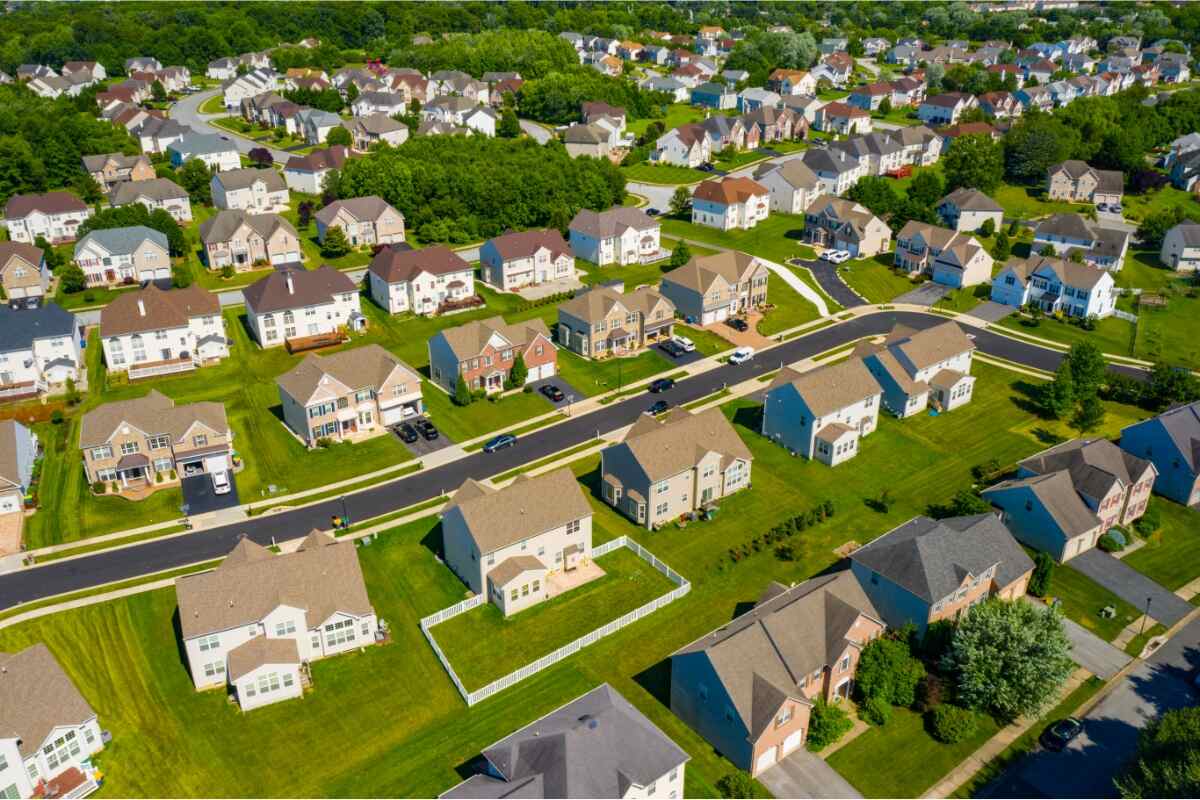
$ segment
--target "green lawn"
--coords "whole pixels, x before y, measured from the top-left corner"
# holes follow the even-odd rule
[[[620,167],[621,171],[629,181],[646,183],[671,185],[678,184],[695,184],[714,176],[693,168],[664,164],[641,163],[629,166]]]
[[[1061,601],[1060,609],[1064,615],[1107,641],[1112,641],[1128,624],[1140,617],[1140,611],[1081,573],[1067,565],[1058,564],[1055,568],[1046,599],[1053,597]],[[1112,606],[1117,614],[1111,619],[1102,618],[1098,613],[1107,606]]]
[[[1127,194],[1122,197],[1123,216],[1135,222],[1141,221],[1151,214],[1168,209],[1178,207],[1195,212],[1200,211],[1200,206],[1189,192],[1177,189],[1172,186],[1168,185],[1162,188],[1142,195]]]
[[[803,297],[772,271],[768,277],[768,301],[775,306],[769,310],[758,324],[758,333],[769,336],[819,318],[818,308]]]
[[[494,604],[489,603],[435,626],[431,632],[467,690],[475,690],[640,607],[676,588],[671,581],[627,548],[620,548],[597,559],[595,563],[605,572],[603,576],[507,618]]]
[[[444,435],[458,443],[494,431],[500,431],[551,411],[552,407],[542,395],[536,392],[517,392],[496,401],[486,399],[478,400],[464,407],[455,405],[447,392],[423,380],[423,396],[428,414]]]
[[[670,130],[684,124],[702,121],[705,117],[705,111],[685,103],[676,103],[667,107],[666,114],[662,117],[648,118],[629,120],[627,126],[628,132],[638,136],[642,135],[650,124],[655,121],[663,122],[664,130]]]
[[[991,195],[1004,210],[1006,216],[1014,216],[1025,220],[1062,212],[1076,212],[1081,213],[1090,207],[1090,204],[1084,204],[1045,200],[1031,194],[1026,187],[1009,184],[1003,184]]]
[[[980,715],[976,734],[955,745],[942,744],[931,737],[925,728],[923,716],[907,708],[894,708],[889,722],[882,726],[873,726],[830,756],[826,761],[867,798],[919,797],[1000,730],[998,724],[988,716]]]
[[[137,289],[138,285],[131,285],[112,288],[98,287],[90,287],[80,292],[68,293],[61,291],[61,285],[54,297],[54,301],[65,309],[72,310],[107,305],[124,292]]]
[[[1200,369],[1200,298],[1170,292],[1168,296],[1168,305],[1164,308],[1152,308],[1142,307],[1138,309],[1139,320],[1137,328],[1136,356],[1151,361],[1165,361],[1174,366],[1184,366],[1194,370]]]
[[[1017,333],[1046,339],[1068,347],[1075,343],[1087,341],[1097,345],[1103,352],[1121,356],[1134,356],[1131,346],[1134,325],[1125,320],[1114,317],[1097,320],[1095,330],[1088,331],[1064,319],[1060,320],[1050,317],[1042,317],[1039,323],[1033,324],[1034,320],[1020,315],[1011,315],[997,323],[999,327],[1011,330]]]
[[[199,113],[206,114],[218,114],[225,111],[222,94],[218,93],[201,104],[198,109]]]
[[[590,360],[560,347],[558,354],[558,375],[583,395],[589,397],[625,387],[672,368],[673,364],[668,357],[656,349],[650,349],[630,357],[615,357],[598,360]]]
[[[969,311],[980,303],[987,301],[990,296],[990,287],[987,283],[960,288],[954,290],[937,302],[936,307],[942,309],[963,313]]]
[[[839,268],[839,273],[845,282],[871,304],[882,304],[890,301],[918,286],[904,274],[896,272],[892,267],[892,254],[884,253],[868,259],[861,259],[849,261]]]
[[[673,237],[709,243],[718,247],[740,250],[781,264],[794,257],[813,259],[816,253],[802,239],[805,222],[802,215],[779,214],[771,215],[750,230],[721,231],[707,226],[696,225],[676,218],[662,218],[663,233]]]
[[[624,265],[611,264],[603,266],[577,259],[577,269],[581,270],[580,279],[583,283],[590,285],[621,280],[626,291],[630,291],[641,285],[656,285],[664,274],[674,269],[669,258],[657,261],[646,264],[641,263]],[[697,256],[711,255],[717,251],[712,249],[694,245],[688,245],[690,252]],[[678,241],[664,236],[661,240],[661,250],[673,253]]]
[[[726,171],[733,171],[752,163],[766,160],[769,156],[756,150],[723,153],[713,163],[716,168]]]
[[[1129,249],[1121,270],[1114,274],[1114,282],[1118,288],[1138,288],[1159,293],[1171,287],[1184,287],[1188,282],[1188,277],[1164,266],[1159,259],[1159,250]]]
[[[1123,559],[1126,564],[1173,591],[1177,590],[1200,575],[1200,558],[1196,555],[1200,542],[1200,518],[1196,512],[1156,495],[1150,502],[1161,513],[1161,524],[1158,530],[1151,535],[1143,546]]]

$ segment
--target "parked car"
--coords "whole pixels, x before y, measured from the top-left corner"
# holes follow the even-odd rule
[[[686,353],[685,347],[672,340],[668,340],[660,344],[661,349],[674,358],[678,358]]]
[[[425,440],[430,441],[439,438],[439,433],[435,426],[429,420],[421,419],[416,421],[416,426],[421,435]]]
[[[652,393],[660,393],[669,390],[675,386],[675,381],[670,378],[661,378],[653,381],[649,384],[649,391]]]
[[[669,403],[665,400],[658,400],[649,407],[646,413],[652,415],[658,415],[666,412],[669,408]]]
[[[829,261],[834,264],[841,264],[847,261],[851,258],[850,252],[843,250],[838,250],[829,255]]]
[[[1119,203],[1115,204],[1111,204],[1109,207],[1109,212],[1119,214],[1123,213],[1123,208],[1122,204]]]
[[[755,353],[754,348],[746,346],[737,348],[729,357],[730,364],[742,364],[751,360]]]
[[[662,212],[657,208],[652,207],[647,209],[645,213],[649,216],[653,217],[658,216]]]
[[[545,384],[539,388],[540,393],[553,402],[559,402],[565,399],[564,393],[556,386],[549,384]]]
[[[505,448],[513,446],[517,443],[517,436],[510,434],[501,434],[488,441],[483,448],[483,452],[488,453],[492,453]]]
[[[726,324],[730,327],[740,332],[744,332],[748,331],[748,324],[741,318],[734,317],[726,319]]]
[[[1096,205],[1097,211],[1104,212],[1108,212],[1109,208],[1108,204],[1104,203],[1100,203]]]
[[[228,473],[224,470],[220,470],[212,473],[212,480],[215,494],[219,495],[228,494],[231,490],[231,486]]]
[[[1082,732],[1083,726],[1079,719],[1072,717],[1068,717],[1057,722],[1045,729],[1040,738],[1042,745],[1052,751],[1061,751]]]
[[[715,169],[714,165],[706,162],[698,166],[697,169],[704,172],[713,172]]]
[[[691,352],[695,350],[695,344],[690,338],[680,335],[676,335],[672,337],[671,341],[679,345],[686,352]]]
[[[398,429],[398,434],[402,441],[409,444],[414,443],[418,440],[419,436],[418,432],[411,424],[406,422],[400,425]]]

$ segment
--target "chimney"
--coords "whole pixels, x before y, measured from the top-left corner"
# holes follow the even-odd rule
[[[294,284],[292,274],[290,270],[285,273],[285,277],[288,293],[290,295],[294,294]]]
[[[146,312],[143,299],[139,298],[137,301],[139,315],[143,317],[146,315]]]

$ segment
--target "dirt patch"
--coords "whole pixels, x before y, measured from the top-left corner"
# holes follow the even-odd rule
[[[834,553],[841,558],[846,558],[862,546],[856,540],[852,540],[845,543],[834,550]]]

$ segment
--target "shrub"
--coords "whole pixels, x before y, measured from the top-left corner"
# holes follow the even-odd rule
[[[1158,504],[1152,500],[1148,505],[1142,516],[1134,522],[1133,526],[1136,532],[1143,536],[1148,536],[1155,532],[1159,527],[1161,522],[1161,517]]]
[[[890,719],[892,711],[892,707],[886,700],[881,697],[872,697],[865,702],[861,709],[861,716],[870,724],[878,726],[885,725]]]
[[[525,384],[522,389],[522,392],[526,394],[531,394],[534,390],[532,384]]]
[[[94,293],[89,291],[85,291],[83,295],[83,299],[85,303],[91,303],[95,301],[95,297]]]
[[[988,218],[983,224],[980,229],[980,232],[983,236],[988,237],[992,236],[995,232],[995,222],[992,218]]]
[[[169,478],[173,481],[177,479],[177,473],[175,469],[171,469],[169,473]]]
[[[235,271],[233,265],[226,263],[221,269],[221,273],[222,278],[229,279],[233,277]]]
[[[329,448],[334,444],[333,440],[329,437],[321,437],[316,440],[316,445],[321,448]]]
[[[57,425],[62,423],[64,419],[63,412],[59,409],[55,409],[52,413],[50,419],[51,423]]]
[[[118,492],[118,485],[116,481],[111,481],[109,487],[109,492],[114,494]]]
[[[1124,535],[1119,531],[1115,529],[1111,529],[1098,540],[1097,545],[1102,551],[1108,553],[1117,552],[1124,548],[1126,544]]]
[[[853,723],[847,714],[840,706],[827,704],[821,699],[813,709],[810,719],[810,728],[806,746],[810,751],[817,752],[838,740],[853,727]]]
[[[1056,565],[1054,560],[1048,553],[1039,551],[1035,557],[1035,567],[1028,585],[1028,593],[1036,597],[1045,597],[1048,592]]]
[[[945,685],[940,677],[935,674],[929,673],[924,676],[918,686],[917,693],[917,702],[915,706],[916,710],[922,713],[930,711],[940,706],[943,702]]]
[[[949,744],[959,743],[973,735],[977,728],[977,717],[973,711],[950,704],[941,704],[927,714],[926,719],[930,734],[939,741]]]
[[[105,484],[102,480],[93,482],[91,487],[94,494],[105,494]]]
[[[748,773],[739,770],[725,775],[718,780],[716,786],[722,798],[751,798],[755,796],[754,784]]]
[[[920,647],[921,656],[928,662],[936,665],[948,649],[955,633],[955,624],[949,620],[939,620],[928,625],[921,638]]]
[[[910,706],[914,702],[916,685],[925,673],[924,667],[917,659],[913,658],[907,640],[889,635],[870,642],[863,650],[856,673],[856,686],[860,696],[868,701],[877,698],[887,703],[900,706]]]
[[[162,483],[164,479],[164,474],[160,471],[155,473],[155,483]]]
[[[775,552],[778,559],[785,561],[796,561],[796,554],[795,547],[790,543],[785,543],[777,546]]]

